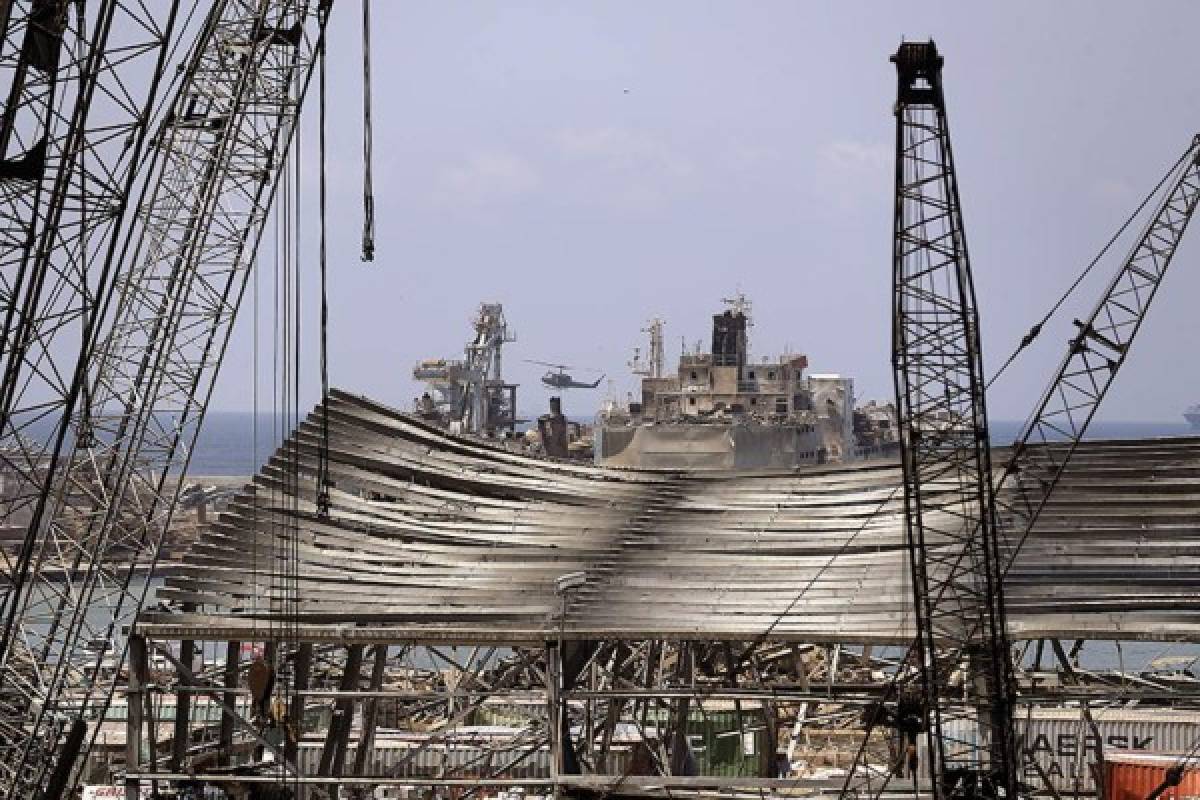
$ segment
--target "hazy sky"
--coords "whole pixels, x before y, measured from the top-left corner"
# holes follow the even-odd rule
[[[377,261],[359,263],[361,160],[359,3],[337,0],[330,37],[331,369],[333,384],[406,408],[419,389],[409,375],[417,358],[461,355],[473,310],[480,301],[501,301],[520,340],[507,350],[507,376],[522,383],[524,413],[541,412],[547,396],[528,357],[608,371],[621,395],[635,385],[625,365],[648,317],[664,317],[671,366],[683,339],[708,338],[708,317],[739,287],[754,300],[754,353],[773,356],[786,347],[808,353],[812,370],[853,375],[860,398],[890,398],[889,313],[895,75],[888,58],[902,39],[935,38],[946,59],[944,74],[967,231],[979,295],[987,369],[992,371],[1178,155],[1200,126],[1200,82],[1195,42],[1200,6],[1195,2],[822,3],[780,2],[374,2],[375,187],[378,219]],[[1102,415],[1108,419],[1178,419],[1183,406],[1200,401],[1197,346],[1200,335],[1200,223],[1190,236]],[[1085,315],[1101,289],[1093,280],[990,394],[993,419],[1024,418],[1062,354],[1072,317]],[[221,409],[250,409],[253,296],[249,296],[213,405]],[[268,270],[260,275],[260,362],[270,363]],[[306,175],[315,175],[315,101],[303,134]],[[603,397],[602,390],[569,394],[568,413],[589,414]],[[315,401],[316,343],[305,341],[306,404]],[[270,369],[262,366],[260,408],[269,409]],[[308,239],[306,271],[315,272],[315,238]],[[306,313],[315,332],[315,295],[308,294]]]

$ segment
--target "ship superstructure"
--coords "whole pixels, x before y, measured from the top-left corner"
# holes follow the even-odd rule
[[[742,469],[849,461],[867,452],[883,452],[894,439],[894,425],[881,424],[890,406],[872,406],[870,415],[855,411],[854,379],[836,374],[807,374],[808,360],[805,354],[790,353],[754,361],[749,350],[750,304],[741,293],[725,301],[727,308],[712,318],[710,351],[704,352],[700,346],[681,354],[675,374],[666,374],[662,362],[663,321],[656,318],[643,330],[650,334],[649,360],[643,361],[636,350],[631,366],[641,378],[641,399],[622,409],[610,408],[601,414],[596,447],[596,463],[617,466],[680,468]]]

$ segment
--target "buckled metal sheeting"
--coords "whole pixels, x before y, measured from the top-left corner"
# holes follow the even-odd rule
[[[195,615],[144,613],[139,628],[148,635],[175,638],[187,633],[241,640],[269,638],[280,631],[285,542],[296,535],[298,584],[288,635],[315,641],[450,641],[531,644],[557,638],[692,638],[746,640],[765,633],[778,640],[902,643],[912,637],[896,463],[874,462],[773,473],[712,475],[617,470],[537,459],[449,436],[378,403],[335,390],[330,397],[331,514],[318,519],[314,502],[320,412],[310,415],[192,550],[158,597],[199,604]],[[1012,637],[1200,640],[1200,437],[1084,443],[1007,578],[1008,619]],[[555,578],[584,570],[586,583],[563,598],[555,595]]]

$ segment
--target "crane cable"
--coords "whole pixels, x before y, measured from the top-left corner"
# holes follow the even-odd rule
[[[319,87],[319,145],[318,149],[319,167],[319,279],[320,302],[319,361],[321,387],[321,435],[318,458],[317,494],[316,501],[318,517],[327,518],[329,513],[329,432],[328,409],[329,388],[328,367],[328,312],[327,289],[327,171],[326,148],[327,92],[326,42],[323,33],[318,43]],[[319,13],[328,15],[328,5],[321,4]],[[366,246],[366,232],[364,228],[364,254]]]
[[[364,164],[363,187],[363,220],[361,261],[370,262],[374,261],[375,245],[375,223],[372,168],[373,154],[373,143],[371,99],[370,28],[370,0],[362,0],[362,41],[363,63],[363,154]],[[322,103],[325,96],[322,92]]]
[[[1189,148],[1168,170],[1097,254],[1039,321],[1033,325],[1007,359],[985,384],[986,391],[1007,369],[1027,347],[1035,341],[1042,331],[1044,325],[1051,319],[1109,251],[1178,169],[1194,148]]]

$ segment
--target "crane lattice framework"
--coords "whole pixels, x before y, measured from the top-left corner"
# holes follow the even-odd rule
[[[148,122],[177,12],[175,2],[153,14],[141,4],[108,0],[80,13],[67,13],[66,4],[43,2],[7,7],[11,14],[0,57],[12,82],[0,132],[5,147],[0,179],[6,233],[0,240],[0,294],[4,303],[0,324],[0,455],[7,481],[0,523],[28,531],[15,563],[5,565],[0,586],[0,608],[5,608],[23,576],[38,529],[28,522],[40,515],[48,479],[61,455],[63,434],[79,393],[78,372],[91,355],[99,299],[111,288],[112,268],[137,166],[142,158]]]
[[[1019,550],[1123,364],[1163,280],[1200,199],[1200,134],[1192,138],[1163,183],[1165,189],[1156,211],[1085,321],[1074,320],[1078,334],[1069,341],[1066,353],[1055,376],[1030,417],[1005,466],[1003,482],[1014,489],[999,506],[1005,572]],[[1036,337],[1040,327],[1030,333]]]
[[[993,492],[994,515],[979,515],[973,536],[993,543],[986,551],[1000,567],[998,576],[989,568],[993,585],[999,589],[1083,438],[1099,406],[1122,367],[1200,199],[1200,138],[1195,136],[1147,201],[1163,190],[1154,214],[1086,320],[1074,322],[1078,332],[1068,343],[1065,356],[1022,431],[995,485],[1004,490]],[[992,719],[990,738],[994,758],[1011,758],[1011,750],[1000,752],[996,737],[1007,731],[1010,743],[1016,735],[1011,716],[1015,695],[1010,690],[992,695],[990,709],[981,708],[980,719]],[[977,656],[966,661],[967,673],[981,680],[977,685],[1011,686],[1012,665],[1006,654],[1002,663],[991,665]],[[960,329],[961,339],[951,337],[939,343],[946,365],[961,360],[968,351],[979,349],[975,325],[969,323]],[[898,210],[905,199],[927,202],[927,193],[917,172],[903,172],[903,155],[898,160]],[[919,247],[932,247],[945,256],[953,253],[941,246],[942,238],[902,217],[897,217],[898,244],[903,230],[920,231],[908,239]],[[920,677],[934,674],[918,668],[899,672],[884,697],[892,703]],[[888,780],[873,781],[869,768],[849,774],[846,789],[882,791]],[[968,608],[962,609],[970,640],[980,640],[993,616],[972,617]],[[934,217],[956,220],[957,200],[954,192],[935,204]],[[903,703],[875,717],[870,726],[886,721],[895,726],[903,715]],[[970,550],[964,547],[962,558],[951,559],[951,570],[969,565]],[[935,664],[917,657],[919,642],[910,650],[907,663]],[[919,167],[928,168],[937,161],[910,154]],[[899,113],[905,109],[905,81],[902,70]],[[931,707],[930,735],[942,724]],[[920,139],[900,140],[899,154]],[[1029,332],[1025,344],[1041,333],[1040,323]],[[984,652],[1007,654],[1007,643]],[[861,767],[868,755],[865,743],[857,758]],[[956,740],[943,734],[937,738],[954,748]],[[997,619],[1003,619],[1003,600],[998,596]],[[994,788],[999,774],[993,770],[988,787]],[[926,598],[918,592],[918,614]],[[947,141],[944,163],[951,165]],[[970,628],[972,618],[985,627]],[[940,764],[931,765],[936,777]],[[985,537],[985,525],[993,532]]]
[[[1011,725],[1014,690],[1005,621],[977,310],[951,149],[941,79],[942,59],[933,43],[903,43],[893,58],[898,73],[895,235],[893,257],[893,364],[902,441],[907,543],[915,598],[918,664],[930,757],[931,784],[937,797],[1004,793],[1015,798],[1017,786]],[[952,684],[965,663],[969,678],[961,689]]]
[[[141,200],[119,252],[108,290],[91,299],[88,351],[64,367],[73,376],[69,395],[82,401],[64,407],[69,426],[57,444],[64,449],[58,470],[46,471],[21,571],[9,580],[0,684],[10,708],[0,769],[3,797],[25,797],[48,785],[60,790],[99,729],[84,722],[104,716],[117,676],[100,669],[105,650],[84,647],[92,641],[108,641],[124,657],[124,632],[144,602],[145,585],[131,580],[154,566],[243,293],[309,80],[331,3],[302,0],[222,0],[210,8],[155,139],[152,157],[142,168]],[[166,5],[146,14],[161,15],[151,30],[162,32]]]
[[[137,169],[142,160],[149,121],[177,15],[174,1],[152,11],[142,4],[110,0],[88,5],[43,0],[4,5],[0,71],[10,85],[0,122],[3,160],[0,164],[0,200],[4,230],[0,240],[0,291],[4,308],[0,324],[0,463],[6,477],[0,524],[26,531],[19,549],[0,566],[0,650],[11,678],[0,689],[5,709],[0,727],[1,762],[10,763],[13,749],[38,749],[19,723],[29,694],[38,690],[38,674],[27,653],[13,654],[6,645],[14,639],[16,598],[27,585],[52,482],[63,455],[69,419],[81,395],[81,375],[93,353],[100,298],[109,290]]]

